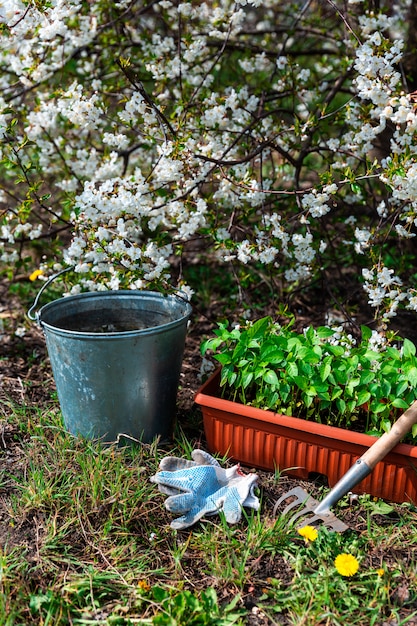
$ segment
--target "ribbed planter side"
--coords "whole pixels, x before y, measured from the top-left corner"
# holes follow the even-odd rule
[[[222,399],[219,390],[220,371],[216,371],[197,393],[194,401],[202,408],[205,433],[209,451],[235,459],[245,465],[273,471],[278,469],[292,476],[307,480],[319,474],[327,477],[329,486],[333,487],[361,455],[376,441],[375,437],[343,429],[283,415]],[[417,504],[417,446],[398,444],[355,489],[355,493],[365,493],[398,503],[409,501]]]

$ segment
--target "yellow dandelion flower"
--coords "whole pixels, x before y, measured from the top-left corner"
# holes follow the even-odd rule
[[[386,571],[382,568],[380,568],[376,570],[377,575],[380,577],[384,576],[385,572]]]
[[[312,526],[308,525],[307,525],[298,529],[298,533],[308,542],[312,542],[316,540],[318,535],[318,533],[317,529]]]
[[[140,580],[138,583],[138,589],[144,592],[149,592],[151,588],[149,584],[146,580]]]
[[[357,573],[359,567],[359,563],[357,559],[353,555],[346,553],[341,553],[335,558],[334,564],[338,572],[343,576],[350,577]]]
[[[39,276],[43,275],[43,271],[39,269],[37,269],[31,273],[29,277],[30,282],[31,281],[35,281]]]

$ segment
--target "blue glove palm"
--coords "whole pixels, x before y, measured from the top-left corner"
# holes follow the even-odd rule
[[[182,515],[171,523],[171,527],[178,529],[185,528],[193,524],[206,515],[212,515],[222,510],[228,523],[237,523],[241,518],[242,506],[247,506],[259,510],[259,500],[254,491],[259,477],[255,474],[243,474],[238,465],[224,471],[213,457],[201,451],[195,450],[192,454],[194,461],[189,461],[169,456],[160,463],[161,470],[151,478],[152,482],[156,483],[161,491],[169,496],[165,502],[165,507],[172,513]]]

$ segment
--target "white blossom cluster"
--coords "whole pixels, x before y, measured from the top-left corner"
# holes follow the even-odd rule
[[[403,289],[403,284],[400,278],[394,274],[394,270],[381,265],[368,269],[363,269],[364,288],[368,295],[370,305],[378,309],[383,308],[385,318],[389,319],[396,315],[399,305],[405,301],[408,309],[417,311],[417,303],[416,290],[412,288]]]
[[[372,254],[384,234],[402,241],[414,237],[417,224],[417,109],[400,69],[407,29],[407,0],[399,0],[389,16],[384,11],[368,13],[360,0],[350,0],[344,14],[329,11],[328,23],[322,23],[314,5],[260,0],[182,2],[159,0],[143,7],[127,2],[60,0],[33,3],[5,0],[0,7],[0,168],[0,258],[5,264],[16,263],[22,245],[52,233],[68,232],[65,249],[46,260],[44,268],[74,265],[80,281],[76,289],[140,288],[170,277],[172,263],[188,240],[201,236],[221,264],[266,266],[287,289],[313,279],[336,254],[341,243],[363,268],[363,283],[370,305],[392,317],[400,305],[417,310],[417,292]],[[390,130],[384,154],[373,157],[375,144]],[[303,45],[319,52],[306,56]],[[325,29],[311,47],[311,37]]]

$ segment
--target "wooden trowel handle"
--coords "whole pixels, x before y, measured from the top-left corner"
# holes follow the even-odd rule
[[[398,419],[391,427],[390,431],[383,434],[361,457],[361,461],[365,462],[371,470],[374,469],[375,465],[387,455],[400,441],[407,433],[411,431],[413,425],[417,423],[417,401],[415,401]]]

